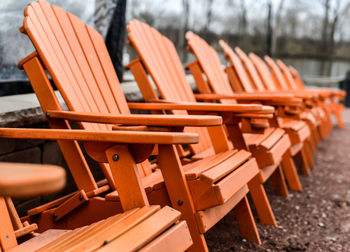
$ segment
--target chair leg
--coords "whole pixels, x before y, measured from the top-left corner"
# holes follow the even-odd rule
[[[336,118],[337,119],[338,125],[341,128],[345,128],[345,126],[341,116],[341,112],[342,110],[340,106],[340,105],[337,104],[334,100],[334,98],[331,98],[330,101],[330,103],[332,107],[332,111]]]
[[[284,173],[290,189],[297,191],[302,191],[302,186],[300,182],[298,174],[292,158],[288,150],[283,156],[282,159],[282,165]]]
[[[320,144],[320,137],[321,137],[319,133],[318,126],[316,126],[313,132],[314,137],[316,146]]]
[[[314,168],[314,163],[312,154],[310,148],[310,140],[308,139],[306,139],[304,143],[303,148],[305,148],[305,151],[307,159],[308,167],[310,168]]]
[[[286,197],[289,195],[287,186],[280,164],[272,174],[271,177],[273,184],[275,194],[280,195]]]
[[[305,149],[305,143],[303,143],[303,146],[301,150],[298,154],[300,158],[301,162],[301,170],[303,175],[305,175],[309,176],[310,174],[310,172],[307,160],[307,155]]]
[[[341,116],[341,110],[336,107],[334,111],[334,114],[337,120],[338,124],[339,127],[341,128],[345,128],[345,125]]]
[[[311,134],[310,137],[310,141],[311,153],[314,154],[316,153],[316,148],[317,142],[315,134],[316,130],[316,128],[314,127],[310,129]]]
[[[264,188],[261,182],[260,183],[259,175],[256,175],[248,184],[249,189],[253,201],[261,223],[264,224],[270,225],[277,226],[277,224],[271,207]]]
[[[181,168],[181,162],[174,146],[168,145],[159,145],[159,152],[158,161],[172,205],[172,207],[181,212],[181,219],[186,221],[190,231],[193,242],[193,245],[187,250],[195,252],[200,251],[209,251],[205,240],[204,234],[200,233],[195,215],[196,210],[195,210],[191,195],[189,190],[185,176]]]
[[[239,227],[242,238],[243,237],[260,245],[261,241],[256,225],[250,206],[246,195],[239,203],[235,206],[234,211]]]

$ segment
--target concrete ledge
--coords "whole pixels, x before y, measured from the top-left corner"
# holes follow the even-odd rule
[[[41,123],[46,122],[46,118],[41,108],[38,100],[35,94],[34,93],[30,94],[26,94],[7,96],[0,97],[0,127],[25,127]],[[128,101],[142,101],[143,99],[139,89],[136,82],[128,82],[122,84],[122,88],[125,95]],[[61,104],[64,109],[66,108],[65,102],[57,90],[56,94]]]
[[[25,127],[46,122],[46,119],[41,108],[36,96],[33,92],[32,94],[26,94],[7,96],[0,97],[0,127]],[[131,102],[138,102],[143,101],[143,97],[137,84],[134,80],[127,76],[127,82],[123,82],[121,86],[127,100]],[[57,90],[56,93],[57,96],[64,109],[67,108],[62,97]],[[193,80],[192,76],[187,76],[188,79],[193,89],[195,88],[194,80]],[[157,94],[159,92],[156,90]]]

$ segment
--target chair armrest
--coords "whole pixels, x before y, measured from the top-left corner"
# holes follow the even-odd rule
[[[266,101],[273,100],[279,101],[284,100],[282,101],[287,100],[294,98],[295,97],[291,94],[283,93],[285,94],[271,93],[273,94],[265,93],[258,93],[252,92],[254,93],[242,93],[226,95],[227,94],[195,94],[195,98],[197,99],[208,100],[227,99],[248,100],[261,100],[263,101],[268,100]]]
[[[236,113],[250,112],[252,113],[262,111],[262,105],[258,104],[219,104],[213,103],[191,102],[182,102],[180,103],[128,103],[130,109],[151,110],[184,110],[199,111],[222,112],[238,112]]]
[[[161,115],[139,114],[117,115],[110,114],[92,113],[86,113],[66,111],[58,111],[48,110],[47,112],[48,117],[57,119],[74,120],[72,121],[89,122],[97,123],[116,124],[138,125],[155,126],[170,126],[174,127],[179,126],[179,127],[190,126],[201,126],[205,127],[210,126],[217,126],[222,124],[222,119],[218,116],[206,116],[175,115]]]
[[[197,94],[194,96],[198,99],[205,100],[232,99],[236,100],[240,103],[254,102],[259,102],[265,105],[278,106],[301,106],[302,104],[302,100],[297,98],[294,98],[294,95],[285,93],[286,94],[263,94],[257,93],[255,96],[255,93],[249,94],[251,93],[245,93],[243,94],[226,95],[224,94]]]
[[[28,129],[0,128],[0,138],[9,138],[32,139],[62,140],[71,140],[95,142],[106,142],[130,144],[189,144],[198,143],[199,139],[198,134],[194,133],[172,132],[137,131],[102,131],[80,130],[50,129]]]

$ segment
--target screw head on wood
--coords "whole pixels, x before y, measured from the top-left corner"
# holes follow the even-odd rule
[[[116,161],[115,162],[119,160],[119,155],[118,154],[114,154],[112,158],[114,160],[112,161]]]
[[[80,195],[79,198],[81,200],[83,200],[83,195]]]
[[[179,206],[183,205],[183,201],[182,200],[178,200],[178,204]]]

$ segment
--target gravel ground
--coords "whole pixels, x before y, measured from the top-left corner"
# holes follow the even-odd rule
[[[233,214],[229,214],[206,234],[206,238],[210,251],[350,251],[350,136],[350,124],[347,123],[347,129],[339,129],[335,127],[329,137],[321,143],[315,156],[315,166],[310,177],[300,175],[304,191],[300,192],[290,191],[289,198],[273,195],[271,183],[267,183],[265,187],[279,226],[274,227],[257,224],[263,245],[257,245],[240,237],[236,220]]]

